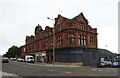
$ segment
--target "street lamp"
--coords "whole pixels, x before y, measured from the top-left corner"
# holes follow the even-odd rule
[[[55,31],[54,27],[53,28],[53,64],[54,66],[55,58]],[[47,19],[49,19],[53,21],[53,26],[54,26],[54,19],[49,18],[48,16]]]

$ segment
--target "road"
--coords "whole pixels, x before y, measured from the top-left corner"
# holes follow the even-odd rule
[[[29,76],[117,76],[118,74],[118,69],[116,68],[99,68],[84,66],[68,66],[56,65],[52,66],[54,65],[48,65],[50,64],[47,65],[32,63],[16,62],[11,61],[8,63],[3,63],[2,66],[2,71],[8,73],[12,74],[16,76],[22,77]]]

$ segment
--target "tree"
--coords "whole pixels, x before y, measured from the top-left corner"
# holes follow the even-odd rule
[[[16,56],[20,56],[21,54],[18,47],[13,45],[13,46],[9,48],[7,54],[6,52],[6,56],[9,58],[11,57],[15,58]]]
[[[4,54],[3,57],[7,57],[7,54]]]

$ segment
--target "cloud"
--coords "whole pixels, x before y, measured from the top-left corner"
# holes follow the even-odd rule
[[[94,28],[98,28],[98,34],[99,32],[98,39],[99,47],[102,48],[106,48],[103,46],[108,45],[107,49],[113,51],[113,52],[117,52],[117,44],[118,38],[117,34],[118,20],[118,5],[118,1],[110,0],[97,0],[99,1],[93,0],[89,0],[91,1],[85,0],[58,0],[60,1],[52,0],[1,0],[0,3],[0,38],[0,53],[2,54],[6,52],[8,48],[12,46],[13,45],[19,45],[17,46],[24,45],[25,43],[25,39],[26,35],[34,35],[34,30],[37,24],[39,23],[43,28],[44,30],[45,26],[49,26],[53,27],[53,22],[47,19],[47,17],[56,18],[58,14],[60,14],[68,18],[72,18],[76,16],[81,12],[85,15],[86,19],[88,19],[90,25]]]
[[[118,53],[118,27],[110,26],[112,27],[106,27],[108,26],[104,27],[106,26],[102,26],[98,28],[98,33],[99,31],[98,36],[98,42],[99,48],[104,48],[110,50],[111,52]],[[107,44],[107,48],[106,46]]]

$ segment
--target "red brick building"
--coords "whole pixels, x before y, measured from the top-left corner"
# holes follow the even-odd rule
[[[78,47],[95,48],[97,48],[97,30],[96,28],[92,28],[89,24],[88,26],[88,20],[84,17],[83,13],[80,13],[80,14],[72,19],[69,19],[64,17],[60,15],[59,14],[57,18],[55,18],[55,23],[54,27],[55,31],[55,47],[58,48],[69,47],[73,46]],[[41,26],[38,23],[38,26],[36,26],[35,31],[35,36],[31,35],[32,36],[26,36],[26,51],[29,52],[33,52],[43,50],[52,49],[53,47],[53,28],[52,28],[48,26],[47,25],[44,31]]]
[[[35,29],[35,35],[27,36],[26,37],[26,43],[23,47],[22,45],[22,53],[29,54],[33,54],[38,60],[41,56],[42,58],[42,53],[45,54],[44,59],[46,58],[46,62],[52,62],[52,59],[53,47],[55,47],[55,61],[62,62],[71,62],[67,58],[63,58],[68,60],[66,61],[61,58],[66,57],[70,57],[68,56],[61,56],[63,55],[67,55],[64,53],[68,52],[70,52],[66,54],[71,55],[73,54],[68,54],[74,50],[74,53],[79,52],[81,51],[79,50],[85,51],[84,49],[96,49],[98,48],[97,37],[98,33],[96,28],[92,28],[89,24],[88,20],[84,17],[83,13],[80,13],[79,15],[71,19],[69,19],[60,15],[59,14],[57,18],[55,18],[55,23],[53,28],[48,26],[45,27],[45,30],[44,30],[41,28],[43,27],[38,24]],[[80,60],[78,61],[71,61],[74,62],[80,62],[84,60]],[[72,58],[78,56],[69,56]],[[59,54],[59,52],[63,53],[64,54]],[[81,55],[77,57],[83,57]],[[70,51],[68,50],[73,49]],[[53,35],[54,33],[54,37]],[[76,50],[77,48],[78,50]],[[74,58],[73,60],[75,60]],[[56,45],[53,45],[54,44]]]

